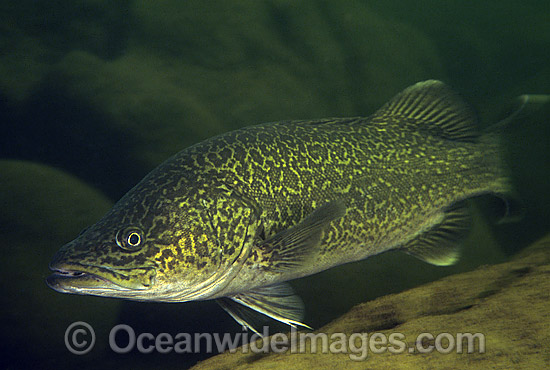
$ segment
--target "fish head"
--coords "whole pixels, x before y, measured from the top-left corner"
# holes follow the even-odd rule
[[[118,227],[113,224],[108,224],[106,220],[102,220],[96,224],[84,230],[77,238],[63,246],[55,255],[50,263],[50,269],[54,272],[46,280],[48,285],[59,292],[81,294],[100,295],[114,297],[139,297],[155,285],[157,272],[157,263],[147,257],[153,252],[152,243],[147,241],[146,234],[139,225],[122,225]]]
[[[47,284],[58,292],[155,301],[182,301],[208,298],[228,284],[243,261],[244,250],[252,244],[254,214],[233,191],[210,186],[202,188],[191,187],[182,195],[180,191],[176,194],[157,186],[154,191],[145,191],[139,183],[116,204],[99,222],[85,230],[75,239],[62,247],[52,259],[49,267],[54,273],[47,278]],[[154,188],[146,185],[145,190]]]

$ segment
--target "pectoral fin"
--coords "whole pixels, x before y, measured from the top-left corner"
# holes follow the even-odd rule
[[[298,224],[288,229],[282,231],[278,233],[271,238],[261,243],[259,246],[265,259],[269,261],[269,267],[273,269],[285,269],[292,268],[301,264],[308,255],[319,245],[323,230],[333,221],[343,216],[346,210],[344,204],[338,201],[334,201],[325,204],[315,210],[305,218]]]
[[[463,205],[451,208],[445,212],[445,216],[442,222],[431,229],[421,234],[402,247],[401,250],[422,260],[431,264],[442,266],[452,265],[458,260],[460,252],[459,244],[460,240],[464,237],[469,229],[471,222],[469,210]]]
[[[256,328],[257,323],[262,321],[265,316],[270,317],[293,327],[300,326],[312,329],[301,321],[304,315],[304,306],[302,301],[294,292],[288,284],[281,284],[258,288],[248,292],[242,293],[219,299],[217,301],[223,309],[227,311],[237,322],[253,331],[259,335],[261,335]]]

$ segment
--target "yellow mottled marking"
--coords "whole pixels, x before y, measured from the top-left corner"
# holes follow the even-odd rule
[[[187,238],[183,237],[178,240],[178,244],[180,248],[182,254],[186,256],[192,256],[196,255],[196,250],[194,241],[191,234],[191,238],[188,238],[192,242],[188,243],[185,241],[189,240]]]

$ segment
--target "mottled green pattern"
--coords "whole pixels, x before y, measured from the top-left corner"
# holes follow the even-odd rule
[[[446,209],[458,201],[484,193],[506,193],[508,185],[500,166],[496,140],[489,136],[479,138],[473,129],[469,110],[441,83],[428,82],[411,87],[369,118],[342,118],[271,123],[244,128],[215,137],[183,150],[153,171],[124,197],[103,219],[61,250],[51,265],[59,269],[84,269],[122,286],[120,274],[130,276],[132,290],[110,289],[88,291],[64,286],[58,290],[130,298],[174,301],[218,297],[311,274],[334,266],[405,245],[418,235],[441,223]],[[321,205],[332,201],[344,204],[347,213],[327,227],[317,250],[294,269],[273,269],[277,251],[262,248],[263,241],[297,224]],[[115,242],[116,232],[129,226],[140,227],[145,240],[136,252],[122,250]],[[104,266],[106,270],[83,265]],[[144,276],[144,270],[157,272]]]

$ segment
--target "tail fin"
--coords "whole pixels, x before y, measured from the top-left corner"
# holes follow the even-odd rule
[[[550,103],[550,94],[524,94],[514,99],[503,112],[504,118],[500,121],[484,130],[481,140],[490,148],[495,148],[488,151],[491,153],[497,153],[496,163],[495,164],[502,172],[499,177],[509,179],[508,170],[504,160],[501,157],[504,152],[498,148],[502,146],[500,142],[504,130],[514,122],[526,117],[541,108],[541,107]],[[525,204],[521,201],[519,196],[513,189],[512,184],[506,184],[510,188],[506,191],[501,193],[497,192],[497,199],[484,199],[485,209],[489,210],[492,218],[499,224],[503,223],[516,222],[523,218],[526,213],[526,209]]]
[[[550,95],[538,94],[525,94],[515,98],[509,106],[504,110],[504,114],[502,114],[505,118],[485,129],[485,132],[498,132],[507,127],[511,123],[530,111],[538,108],[550,102]]]
[[[541,98],[533,99],[533,95],[523,95],[518,97],[514,100],[513,109],[508,109],[508,114],[505,118],[493,125],[485,129],[480,139],[482,146],[486,148],[485,153],[484,160],[488,162],[490,168],[496,169],[496,189],[494,198],[485,198],[483,201],[483,208],[488,210],[491,217],[495,223],[499,224],[516,222],[522,219],[525,215],[527,209],[512,185],[510,177],[510,171],[503,157],[505,153],[503,149],[503,131],[514,121],[518,119],[527,108],[532,106],[538,99],[539,103]]]

